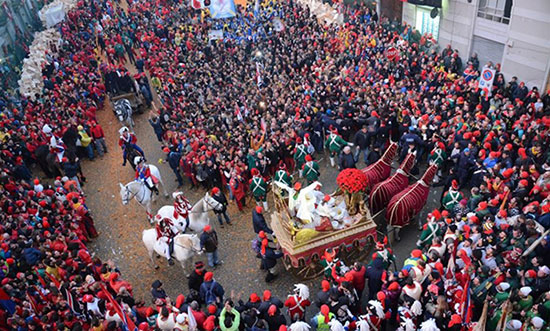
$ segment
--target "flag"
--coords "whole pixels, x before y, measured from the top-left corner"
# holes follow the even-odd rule
[[[236,108],[235,111],[235,115],[239,121],[243,121],[243,118],[240,107],[239,107],[237,103],[235,107]]]
[[[187,310],[188,320],[188,327],[189,331],[193,331],[197,330],[197,323],[195,318],[194,317],[192,310],[190,306],[189,305]]]
[[[61,284],[60,283],[55,277],[47,272],[45,272],[46,276],[48,276],[50,279],[55,285],[57,289],[60,289]]]
[[[27,290],[26,295],[27,299],[29,302],[36,316],[37,315],[39,314],[39,309],[38,309],[36,301],[32,295]]]
[[[45,288],[47,287],[47,284],[44,279],[43,279],[38,271],[39,270],[35,267],[34,269],[39,281],[44,289]]]
[[[472,309],[470,293],[470,287],[471,281],[469,276],[465,287],[463,292],[460,309],[460,314],[462,318],[463,325],[467,325],[469,324],[471,319]]]
[[[236,11],[235,7],[234,0],[212,0],[209,8],[211,13],[211,17],[214,19],[218,19],[229,18],[236,16]]]
[[[257,0],[255,1],[254,10],[254,17],[257,18],[259,17],[259,11],[260,5],[259,0]]]
[[[191,0],[191,7],[196,10],[199,10],[205,8],[203,0]]]
[[[76,316],[81,316],[83,312],[83,310],[81,306],[78,302],[74,300],[74,297],[72,293],[68,288],[68,286],[63,286],[62,294],[71,310]]]
[[[263,132],[266,132],[266,123],[263,117],[261,119],[261,128]]]
[[[124,324],[126,330],[128,330],[132,331],[137,330],[137,328],[132,319],[130,319],[120,305],[112,296],[102,283],[99,283],[100,286],[102,290],[105,294],[107,296],[108,302],[110,302]]]
[[[450,257],[448,263],[445,276],[447,280],[452,280],[455,278],[454,271],[455,267],[455,263],[457,247],[458,240],[455,239],[453,248],[453,252],[452,252]]]
[[[259,62],[256,62],[256,72],[257,86],[260,87],[263,82],[263,80],[261,74],[261,66]]]

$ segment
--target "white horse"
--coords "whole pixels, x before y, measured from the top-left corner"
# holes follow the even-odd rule
[[[151,201],[155,201],[155,196],[151,190],[146,186],[144,182],[140,181],[133,181],[125,185],[119,183],[121,189],[120,191],[120,195],[122,199],[122,204],[127,205],[133,197],[145,210],[147,214],[148,220],[152,223]],[[169,197],[168,196],[165,185],[162,180],[159,169],[153,165],[148,165],[150,169],[151,175],[155,177],[159,182],[162,187],[163,193],[165,197]]]
[[[184,271],[190,270],[193,256],[202,253],[200,245],[200,240],[196,234],[180,234],[174,237],[174,245],[173,256],[180,264]],[[165,243],[157,240],[157,232],[155,228],[143,230],[142,240],[148,252],[148,254],[155,268],[158,269],[159,267],[155,262],[153,258],[153,253],[155,252],[163,257],[167,256],[168,245]]]
[[[202,232],[205,226],[209,224],[208,212],[211,210],[219,210],[223,207],[221,203],[216,200],[207,192],[203,198],[196,202],[189,212],[189,228],[196,233]],[[166,205],[159,209],[155,218],[156,223],[165,218],[172,220],[175,228],[180,233],[186,231],[186,221],[183,217],[179,216],[175,220],[174,215],[174,205]]]

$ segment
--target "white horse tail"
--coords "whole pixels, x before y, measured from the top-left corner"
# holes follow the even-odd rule
[[[164,196],[167,197],[169,196],[166,190],[166,188],[161,176],[159,169],[155,165],[151,164],[148,165],[152,176],[153,176],[158,179],[159,183],[162,187]]]

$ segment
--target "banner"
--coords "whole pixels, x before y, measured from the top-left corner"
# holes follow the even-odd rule
[[[209,38],[210,41],[215,40],[222,40],[223,38],[223,30],[210,30],[208,34]]]
[[[274,18],[272,22],[274,30],[278,32],[283,31],[285,28],[284,23],[278,18]]]
[[[191,7],[196,10],[204,9],[205,8],[204,1],[202,0],[191,0]]]
[[[236,11],[235,7],[234,0],[212,0],[210,5],[210,9],[211,17],[215,19],[219,19],[228,18],[234,17],[236,15]]]

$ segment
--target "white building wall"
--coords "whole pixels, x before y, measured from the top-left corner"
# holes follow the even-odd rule
[[[544,84],[548,79],[548,72],[550,69],[550,0],[530,0],[528,1],[515,1],[512,9],[512,13],[507,42],[504,51],[502,67],[502,71],[507,79],[516,76],[530,87],[537,86],[544,89]]]
[[[404,22],[414,27],[416,22],[416,5],[414,5],[407,3],[403,3],[402,20]]]
[[[454,49],[458,49],[460,55],[465,61],[469,56],[472,39],[473,30],[475,22],[477,6],[477,1],[473,1],[470,3],[466,0],[443,0],[442,5],[440,26],[438,43],[445,48],[447,44],[451,44]]]

